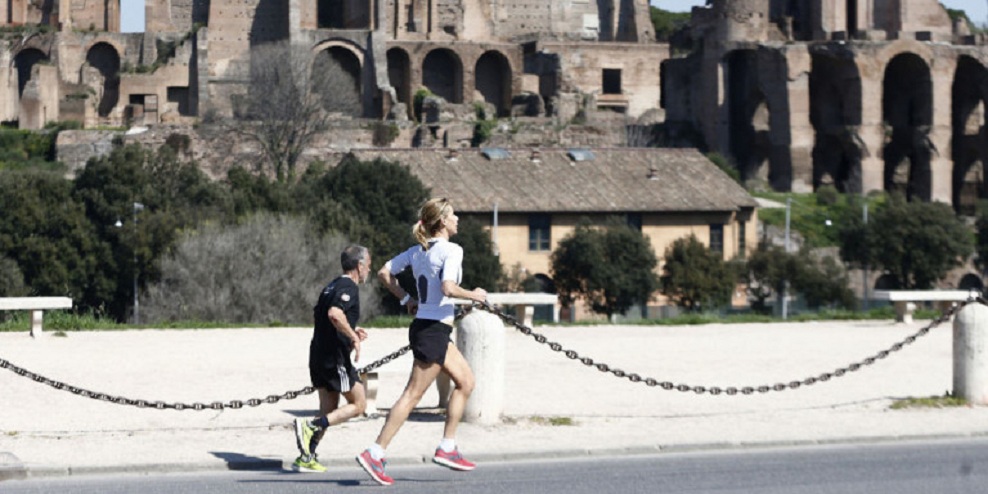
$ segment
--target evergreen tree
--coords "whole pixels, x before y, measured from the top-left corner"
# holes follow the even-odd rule
[[[613,225],[601,230],[583,222],[572,234],[561,240],[551,256],[553,279],[558,293],[565,304],[569,304],[578,299],[583,299],[594,312],[611,316],[624,313],[635,303],[646,304],[659,283],[655,270],[658,262],[649,242],[640,232],[624,225]]]
[[[929,289],[952,268],[962,265],[974,251],[974,236],[948,205],[936,202],[908,202],[900,195],[895,195],[878,209],[866,225],[859,221],[849,222],[841,231],[841,259],[860,266],[867,265],[881,270],[890,275],[900,289]]]
[[[728,303],[735,286],[734,274],[719,254],[712,252],[693,235],[675,240],[667,249],[665,253],[663,272],[661,279],[663,293],[677,305],[694,312],[702,307],[723,305]]]

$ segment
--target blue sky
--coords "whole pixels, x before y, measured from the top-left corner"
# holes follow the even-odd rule
[[[142,32],[144,28],[144,0],[122,0],[121,12],[122,16],[121,23],[123,32]],[[979,25],[985,25],[988,21],[988,0],[942,0],[941,3],[950,8],[964,10],[972,21]],[[651,4],[670,11],[685,12],[690,10],[694,6],[705,4],[705,0],[651,0]]]

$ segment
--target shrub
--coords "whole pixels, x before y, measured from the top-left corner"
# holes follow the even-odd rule
[[[162,261],[160,282],[148,288],[146,298],[142,303],[148,321],[159,322],[191,320],[243,323],[308,325],[312,323],[312,309],[320,289],[341,273],[339,254],[350,241],[342,236],[318,237],[312,234],[313,227],[300,217],[258,214],[235,226],[212,224],[184,236],[173,253]],[[361,286],[361,314],[365,319],[378,313],[378,302],[372,285]]]

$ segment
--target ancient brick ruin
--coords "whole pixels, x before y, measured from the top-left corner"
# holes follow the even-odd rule
[[[988,197],[983,164],[988,156],[986,52],[983,35],[972,35],[965,24],[955,23],[935,0],[717,0],[693,10],[688,46],[655,42],[646,0],[147,0],[145,33],[119,33],[119,0],[8,0],[0,3],[0,21],[6,42],[0,44],[0,74],[8,81],[0,97],[0,121],[15,122],[22,128],[42,128],[48,121],[77,120],[87,127],[192,122],[209,115],[231,115],[248,78],[253,45],[286,40],[337,60],[359,93],[360,107],[351,118],[407,120],[416,90],[424,87],[442,98],[444,116],[429,122],[434,142],[402,141],[425,146],[468,146],[471,124],[457,127],[456,119],[471,119],[473,103],[484,103],[502,117],[544,119],[556,126],[573,122],[588,111],[658,122],[659,142],[689,142],[730,157],[747,181],[780,190],[809,191],[830,183],[842,191],[902,190],[916,199],[945,201],[969,213],[978,197]],[[544,134],[517,135],[516,145],[538,145]],[[624,142],[624,136],[595,142]]]

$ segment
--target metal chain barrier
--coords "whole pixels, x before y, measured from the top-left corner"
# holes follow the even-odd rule
[[[184,410],[209,410],[240,409],[245,406],[254,407],[264,404],[273,404],[283,400],[291,400],[303,395],[312,394],[316,389],[310,386],[294,391],[289,391],[279,395],[270,395],[264,398],[253,398],[245,400],[233,400],[225,403],[221,402],[204,403],[198,402],[192,403],[153,401],[115,396],[100,392],[96,392],[66,384],[62,382],[31,372],[4,359],[0,358],[0,368],[5,368],[19,375],[40,383],[84,397],[116,404],[133,406],[141,408]],[[402,356],[410,350],[410,346],[405,346],[366,366],[357,370],[358,374],[363,374],[376,369]]]
[[[505,313],[500,309],[488,303],[474,303],[474,307],[480,308],[494,314],[526,335],[530,336],[539,343],[547,345],[553,351],[563,353],[567,357],[603,372],[610,373],[619,378],[626,378],[635,383],[642,382],[651,387],[660,387],[664,390],[674,390],[699,394],[728,395],[763,393],[793,389],[825,381],[857,371],[902,349],[941,324],[951,319],[958,310],[973,302],[988,304],[984,298],[979,297],[958,304],[949,308],[925,327],[888,348],[862,360],[834,370],[800,380],[770,385],[735,387],[726,387],[679,384],[667,381],[663,381],[614,368],[604,363],[596,362],[591,358],[579,355],[576,351],[567,349],[521,323],[513,316]]]
[[[925,327],[888,348],[862,360],[843,367],[798,381],[768,385],[736,387],[699,386],[660,381],[650,377],[643,377],[636,373],[630,373],[593,360],[589,357],[579,355],[576,351],[567,349],[557,342],[549,341],[547,337],[518,322],[516,318],[487,303],[473,303],[475,307],[491,312],[526,335],[530,336],[539,343],[547,345],[551,350],[562,353],[568,357],[600,371],[610,373],[619,378],[626,378],[635,383],[644,382],[647,386],[698,394],[727,395],[762,393],[795,389],[846,375],[878,361],[914,342],[941,324],[951,319],[958,310],[975,301],[988,306],[988,301],[980,297],[951,307]],[[0,367],[37,382],[81,396],[107,402],[144,408],[183,410],[209,410],[240,409],[245,406],[256,407],[263,404],[273,404],[283,400],[289,400],[313,393],[316,389],[310,386],[278,395],[225,402],[192,403],[153,401],[115,396],[69,385],[27,370],[0,357]],[[402,356],[410,350],[410,346],[405,346],[356,371],[360,374],[370,372]],[[463,317],[463,312],[456,319]]]

